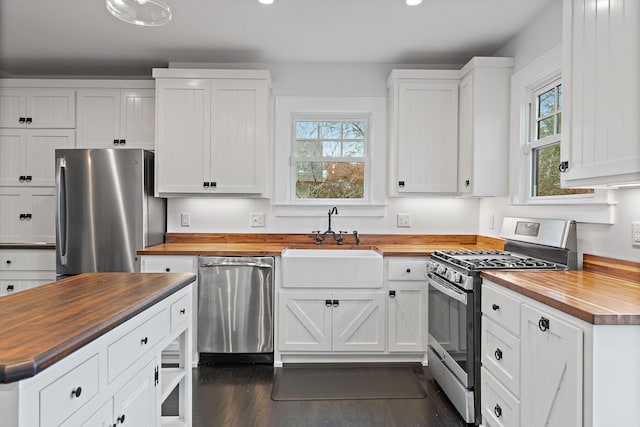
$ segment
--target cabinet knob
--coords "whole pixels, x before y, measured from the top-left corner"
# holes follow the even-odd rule
[[[121,416],[117,417],[117,422],[121,424],[123,424],[125,421],[125,416],[123,413]]]
[[[495,359],[499,361],[500,360],[501,360],[503,356],[502,352],[499,348],[495,350],[494,355]]]
[[[394,290],[390,290],[389,293],[389,297],[391,298],[395,298],[396,294],[396,291]]]
[[[216,188],[217,186],[217,182],[210,182],[210,185],[212,188]]]
[[[124,145],[126,144],[126,140],[124,139],[120,139],[119,142],[120,145]]]
[[[411,273],[411,269],[409,268],[407,268],[406,271],[407,273]]]
[[[26,123],[29,124],[33,123],[32,122],[32,118],[31,117],[27,117],[26,119]]]
[[[182,315],[186,314],[186,309],[184,308],[180,310],[180,314],[184,314]]]
[[[6,264],[9,264],[7,265],[11,264],[12,261],[10,260],[6,260]]]
[[[82,389],[79,385],[77,388],[72,390],[71,392],[71,396],[74,397],[79,398],[82,392]]]
[[[203,182],[203,187],[207,188],[211,185],[210,184],[209,182]]]
[[[27,182],[31,182],[32,180],[32,176],[25,176],[25,181]]]
[[[148,337],[145,337],[140,340],[140,341],[142,345],[146,345],[148,342]]]
[[[21,183],[25,182],[26,178],[26,176],[19,176],[19,182]]]
[[[469,187],[470,185],[470,180],[465,180],[465,187]]]
[[[24,124],[26,120],[26,118],[24,117],[20,117],[19,120],[18,120],[20,124]]]
[[[546,317],[541,317],[538,323],[539,329],[544,332],[548,330],[550,325],[549,323],[549,319],[545,318]]]
[[[398,181],[398,186],[402,188],[403,187],[405,186],[405,181]]]
[[[168,267],[166,268],[165,269],[166,272],[170,272],[172,270]]]
[[[119,140],[118,139],[114,139],[113,141],[113,145],[116,146],[119,144]]]
[[[500,306],[496,304],[492,304],[492,308],[495,312],[496,311],[500,308]]]
[[[501,417],[502,413],[502,409],[501,408],[497,403],[494,408],[494,413],[498,418]]]
[[[332,305],[332,301],[328,299],[326,301],[325,299],[325,304],[327,307],[331,307]]]
[[[14,285],[8,285],[7,288],[7,292],[13,292],[15,288],[14,289]]]
[[[339,300],[334,300],[332,301],[333,307],[338,307],[339,305]]]

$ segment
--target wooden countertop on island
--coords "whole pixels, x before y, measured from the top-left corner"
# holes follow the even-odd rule
[[[186,273],[87,273],[0,298],[0,382],[7,383],[33,376],[105,333],[196,280],[195,275]]]

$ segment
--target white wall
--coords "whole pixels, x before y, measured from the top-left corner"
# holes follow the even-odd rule
[[[577,228],[579,252],[635,261],[640,261],[640,246],[632,246],[631,221],[640,221],[640,189],[618,189],[613,196],[618,203],[614,211],[614,223],[610,225],[583,222],[578,224]],[[496,55],[514,57],[516,72],[557,45],[562,41],[561,33],[562,21],[562,1],[557,1],[539,15],[527,28],[497,51]],[[502,218],[506,215],[513,215],[516,210],[520,212],[522,208],[510,206],[508,197],[501,198],[482,199],[480,203],[479,220],[479,235],[499,236]],[[560,206],[554,209],[546,209],[549,216],[560,218],[572,219],[564,208]],[[492,216],[495,217],[496,227],[490,230],[489,226]]]
[[[327,208],[318,207],[316,216],[293,217],[273,215],[269,199],[210,199],[182,198],[168,200],[168,232],[203,232],[305,233],[315,230],[327,230]],[[384,217],[355,217],[353,213],[337,204],[340,213],[332,221],[332,229],[352,232],[355,228],[361,233],[476,234],[478,229],[478,199],[439,198],[402,198],[398,199],[387,199]],[[206,64],[210,67],[227,68],[265,68],[270,70],[273,82],[274,96],[328,96],[375,97],[386,96],[386,81],[393,65],[387,64]],[[249,217],[250,212],[265,212],[265,228],[250,228]],[[413,225],[409,228],[396,228],[396,213],[410,213]],[[191,227],[180,226],[180,215],[183,211],[191,214]],[[176,67],[191,67],[195,64],[169,64]],[[459,69],[461,65],[450,65],[449,69]],[[435,66],[429,68],[445,68],[448,66]],[[405,65],[397,68],[412,68]]]

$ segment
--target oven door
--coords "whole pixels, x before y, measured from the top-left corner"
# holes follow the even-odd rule
[[[472,291],[465,291],[452,283],[432,273],[427,273],[427,278],[429,293],[428,299],[429,303],[428,313],[429,345],[444,364],[460,381],[466,388],[471,388],[475,385],[474,376],[474,317],[473,313],[474,305],[474,295]]]

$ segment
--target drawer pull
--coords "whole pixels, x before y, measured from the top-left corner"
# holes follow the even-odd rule
[[[338,307],[339,305],[339,300],[334,300],[332,301],[333,307]]]
[[[186,309],[184,308],[180,310],[180,314],[184,314],[182,315],[186,314]]]
[[[13,292],[15,288],[14,289],[14,285],[8,285],[7,288],[7,292]]]
[[[125,415],[123,414],[117,418],[117,422],[121,424],[123,424],[125,420]]]
[[[168,267],[166,268],[165,269],[166,272],[170,272],[172,270]]]
[[[500,308],[500,306],[496,304],[493,304],[492,307],[493,310],[496,311]]]
[[[494,408],[494,413],[498,418],[501,417],[502,413],[502,409],[501,408],[497,403]]]
[[[326,301],[325,299],[325,304],[327,307],[331,307],[332,305],[332,301],[328,299]]]
[[[148,337],[145,337],[141,339],[141,344],[146,345],[148,342]]]
[[[495,350],[494,355],[496,360],[501,360],[503,356],[502,352],[499,348]]]
[[[71,395],[74,397],[79,398],[82,392],[82,389],[79,385],[77,388],[71,391]]]
[[[407,268],[406,271],[407,273],[411,273],[411,269],[409,268]]]
[[[389,293],[390,298],[395,298],[396,294],[396,291],[394,290],[390,290]]]
[[[539,329],[544,332],[548,330],[549,328],[549,319],[542,317],[541,318],[538,323]]]

